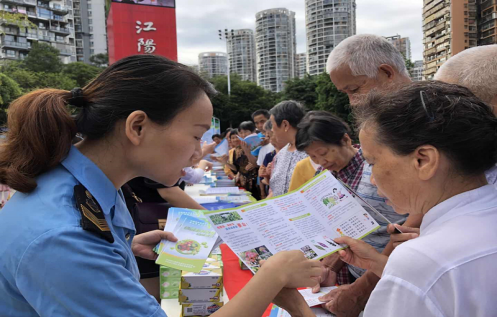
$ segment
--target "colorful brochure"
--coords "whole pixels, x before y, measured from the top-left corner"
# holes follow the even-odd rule
[[[173,231],[178,240],[177,242],[166,241],[156,261],[157,264],[173,268],[194,272],[200,272],[213,247],[217,240],[218,236],[211,226],[209,222],[205,220],[187,215],[182,215]]]
[[[324,171],[296,190],[281,196],[250,204],[234,209],[228,209],[216,211],[203,211],[213,226],[215,230],[223,240],[254,273],[260,268],[259,262],[281,251],[292,250],[301,250],[308,259],[321,259],[344,248],[333,241],[336,237],[345,236],[361,239],[380,227],[376,221],[328,171]]]
[[[239,135],[238,137],[240,140],[245,142],[249,145],[250,149],[251,152],[253,153],[257,152],[258,153],[257,149],[260,148],[260,145],[262,142],[263,141],[261,137],[256,134],[252,134],[244,138],[241,138]]]

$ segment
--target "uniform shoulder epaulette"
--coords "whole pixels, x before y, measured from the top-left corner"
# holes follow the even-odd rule
[[[93,232],[97,234],[109,242],[113,244],[114,239],[111,231],[105,218],[105,216],[99,204],[88,190],[81,184],[74,187],[74,193],[77,207],[80,212],[82,217],[81,222],[82,229]]]

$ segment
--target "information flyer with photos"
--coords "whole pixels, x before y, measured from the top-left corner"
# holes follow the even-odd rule
[[[294,250],[301,250],[308,259],[321,259],[343,248],[333,241],[336,237],[345,236],[361,239],[380,227],[373,218],[328,171],[324,171],[296,190],[281,196],[254,203],[233,209],[203,212],[216,231],[222,239],[254,273],[260,268],[260,262],[281,251]]]
[[[195,272],[201,272],[206,259],[216,243],[218,236],[207,220],[194,217],[187,215],[182,215],[180,218],[173,231],[178,240],[177,242],[166,241],[163,245],[156,262],[158,264],[173,268]]]

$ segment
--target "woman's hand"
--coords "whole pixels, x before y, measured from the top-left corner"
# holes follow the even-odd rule
[[[259,177],[268,177],[266,169],[267,168],[263,165],[261,165],[259,169]]]
[[[250,151],[250,146],[244,141],[240,141],[240,146],[241,148],[244,152],[246,154],[250,153],[251,149]]]
[[[228,162],[228,155],[224,155],[220,157],[218,157],[217,161],[223,164],[229,163]]]
[[[308,260],[301,251],[297,250],[291,251],[282,251],[271,257],[266,261],[261,261],[261,270],[270,271],[274,276],[279,278],[285,287],[289,288],[308,287],[315,286],[321,274],[321,262],[318,260]]]
[[[420,231],[420,229],[411,227],[403,226],[396,224],[388,224],[387,228],[387,232],[392,235],[390,235],[390,239],[393,244],[394,248],[407,241],[419,237]],[[402,233],[395,232],[396,228],[398,228]]]
[[[177,239],[172,233],[159,230],[155,230],[149,232],[143,233],[135,236],[132,242],[131,248],[134,255],[146,259],[150,260],[154,260],[159,256],[152,249],[163,239],[173,242],[177,242]]]
[[[349,237],[344,236],[334,239],[334,241],[339,244],[345,244],[349,246],[343,250],[338,251],[341,260],[351,265],[364,269],[373,271],[380,278],[386,264],[388,257],[379,253],[370,245],[360,240],[353,239]]]
[[[315,315],[311,309],[310,309],[302,295],[298,291],[297,289],[283,288],[273,300],[274,304],[285,310],[293,317],[314,317]]]
[[[213,164],[206,160],[201,160],[198,166],[198,167],[204,171],[208,171],[212,170]]]
[[[252,164],[253,163],[248,163],[245,168],[247,171],[250,171],[258,167]]]

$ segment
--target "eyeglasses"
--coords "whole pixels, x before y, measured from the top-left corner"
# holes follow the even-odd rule
[[[435,119],[434,113],[433,112],[430,106],[429,111],[425,103],[425,101],[423,95],[423,94],[427,94],[423,91],[420,91],[420,97],[422,105],[425,111],[430,123],[434,121]]]

